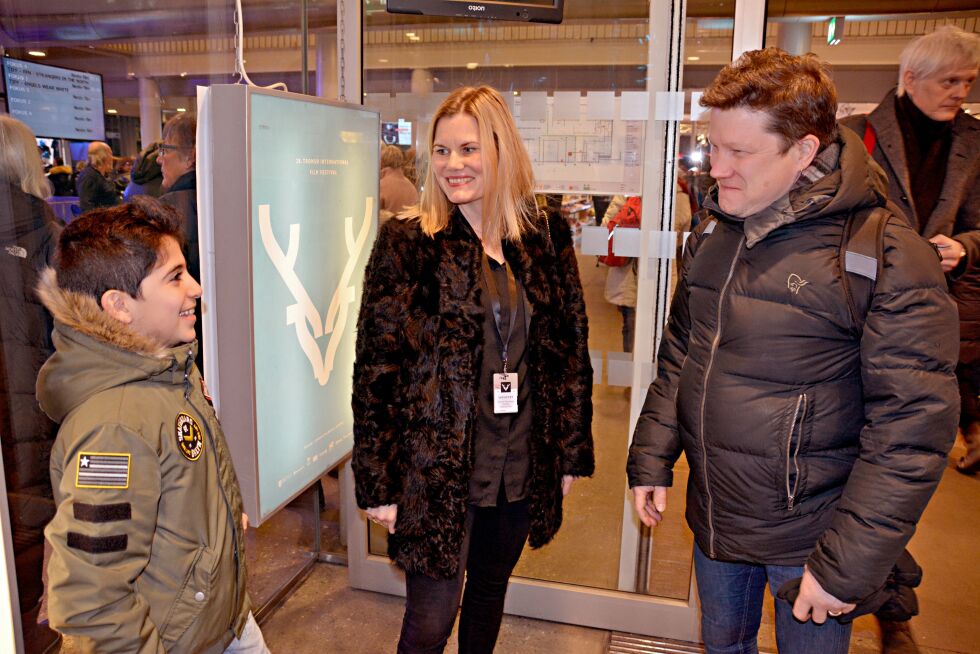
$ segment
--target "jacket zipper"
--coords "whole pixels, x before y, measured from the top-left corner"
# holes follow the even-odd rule
[[[743,235],[740,239],[736,252],[731,262],[727,276],[719,294],[716,318],[716,331],[713,338],[708,362],[705,368],[702,385],[702,393],[700,409],[700,442],[704,464],[703,469],[703,474],[708,506],[709,548],[709,557],[715,558],[714,542],[713,513],[713,499],[710,489],[708,473],[707,454],[704,432],[704,427],[707,393],[707,383],[720,340],[721,332],[722,306],[745,240]]]
[[[225,504],[227,513],[231,515],[231,532],[233,540],[233,546],[235,566],[235,597],[238,598],[240,594],[239,579],[240,565],[240,553],[238,544],[236,518],[232,513],[232,508],[224,488],[215,441],[210,425],[206,417],[194,403],[190,401],[190,395],[194,392],[189,380],[190,367],[194,360],[191,351],[184,375],[185,399],[188,404],[202,421],[205,426],[205,431],[210,445],[217,479],[222,498]],[[238,617],[237,611],[233,618],[230,627],[233,631]],[[241,519],[240,515],[237,520]]]
[[[803,438],[802,429],[803,422],[805,418],[807,405],[807,397],[805,393],[798,396],[787,439],[785,484],[787,495],[787,510],[793,510],[796,494],[799,487],[800,471],[798,457]],[[798,422],[800,426],[800,436],[796,442],[795,449],[793,445],[793,438],[796,433]],[[790,482],[790,467],[792,463],[795,473],[795,478],[791,489]]]

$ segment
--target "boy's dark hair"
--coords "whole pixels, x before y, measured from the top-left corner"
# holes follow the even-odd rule
[[[137,196],[132,202],[115,207],[96,209],[88,212],[73,221],[62,231],[53,263],[60,288],[93,297],[98,302],[107,290],[121,290],[135,298],[140,296],[140,283],[155,268],[164,237],[172,237],[183,247],[184,241],[180,217],[176,210],[148,196]]]

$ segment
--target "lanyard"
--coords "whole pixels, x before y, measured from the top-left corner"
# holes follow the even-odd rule
[[[517,309],[518,297],[515,278],[509,264],[503,263],[507,278],[507,289],[510,311],[510,316],[507,325],[506,339],[503,337],[501,295],[497,287],[496,279],[490,268],[488,256],[484,252],[481,258],[485,288],[489,294],[493,311],[495,332],[500,350],[504,373],[508,373],[508,348],[517,318]]]

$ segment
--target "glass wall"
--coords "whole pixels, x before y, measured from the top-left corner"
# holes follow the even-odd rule
[[[123,165],[160,136],[163,123],[175,115],[196,113],[196,87],[240,81],[235,62],[236,39],[235,0],[171,0],[159,3],[142,0],[96,0],[80,5],[72,0],[46,0],[42,2],[0,2],[0,53],[7,58],[100,75],[103,103],[92,120],[105,126],[105,138],[117,162],[110,176],[121,193],[131,172]],[[0,432],[17,560],[26,624],[45,614],[36,601],[40,595],[42,531],[52,512],[47,455],[57,428],[27,409],[33,399],[33,382],[8,351],[23,327],[22,317],[6,304],[0,315]],[[305,86],[302,71],[301,0],[247,0],[244,4],[244,67],[255,84],[285,83],[290,91],[336,95],[335,47],[336,2],[308,2],[308,67]],[[256,610],[267,604],[285,581],[309,564],[315,541],[313,505],[319,490],[316,486],[260,527],[248,530],[249,590]],[[328,476],[323,483],[322,541],[324,549],[339,549],[337,482]],[[69,168],[84,162],[88,143],[85,139],[44,139],[50,168],[56,153]],[[67,191],[51,203],[66,221],[78,214],[78,200],[70,178]],[[0,87],[0,112],[9,111],[30,124],[30,106],[10,102],[8,87]],[[0,230],[5,239],[12,221],[19,220],[5,194],[0,197]],[[50,342],[42,343],[34,356],[38,367],[50,352]],[[23,278],[25,298],[34,285],[30,276]],[[89,100],[97,104],[98,81]],[[317,60],[327,61],[318,77]],[[38,137],[56,137],[57,133],[37,133]],[[47,331],[39,324],[32,327],[39,334]],[[14,279],[4,272],[4,285]],[[77,117],[77,111],[66,115],[68,121]],[[33,439],[36,447],[24,446]],[[26,651],[41,651],[29,645]]]

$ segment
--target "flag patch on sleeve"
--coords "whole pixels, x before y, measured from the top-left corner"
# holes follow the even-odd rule
[[[75,487],[80,488],[128,489],[129,483],[131,454],[125,453],[80,452],[77,457],[76,482]]]

